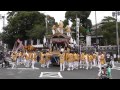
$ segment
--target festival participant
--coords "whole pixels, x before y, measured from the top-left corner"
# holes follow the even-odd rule
[[[62,21],[60,19],[59,26],[58,30],[59,29],[58,31],[62,34],[63,34],[63,27],[64,25]]]
[[[23,52],[23,57],[22,55],[23,59],[23,64],[26,65],[26,52]]]
[[[85,61],[85,57],[83,56],[86,55],[82,52],[80,56],[80,68],[84,68]]]
[[[101,71],[101,60],[100,62],[101,58],[101,53],[99,51],[98,56],[98,66],[100,73]]]
[[[32,69],[34,69],[34,65],[37,58],[37,56],[35,52],[33,50],[32,55],[32,60],[31,58],[32,62],[32,66],[31,64]]]
[[[101,55],[100,61],[102,66],[105,64],[105,56],[102,52]]]
[[[31,67],[32,63],[32,51],[29,51],[29,67]]]
[[[40,61],[41,67],[45,68],[45,64],[46,54],[45,56],[46,52],[41,52],[40,55]]]
[[[68,70],[67,68],[68,71],[73,70],[73,58],[74,60],[73,55],[71,51],[68,55]]]
[[[29,67],[30,56],[29,58],[29,55],[31,54],[26,51],[25,56],[26,64],[25,62],[25,67]]]
[[[17,65],[20,65],[21,63],[21,58],[22,54],[21,51],[18,51],[17,54]]]
[[[78,62],[79,58],[78,54],[74,52],[73,57],[74,55],[74,68],[77,69],[78,69]]]
[[[71,36],[71,33],[70,35],[71,31],[70,26],[68,24],[65,28],[67,32],[67,36]]]
[[[62,52],[61,51],[59,55],[60,59],[60,71],[64,71],[65,67],[65,62],[64,64],[65,60],[65,54]]]
[[[89,67],[89,54],[85,53],[84,56],[86,67],[87,71]]]
[[[88,55],[88,60],[90,69],[92,69],[93,55],[91,54]]]
[[[95,52],[93,54],[93,66],[96,66],[97,64],[97,56]]]
[[[64,62],[65,64],[65,68],[69,67],[68,66],[68,61],[67,63],[68,59],[68,52],[66,50],[65,54],[65,58],[64,56],[65,60]]]
[[[102,53],[100,53],[98,57],[99,63],[99,67],[100,71],[102,66],[103,67],[105,63],[105,55]]]
[[[11,58],[13,62],[16,62],[17,58],[17,54],[18,53],[14,52],[11,54]]]
[[[51,55],[49,51],[47,51],[46,56],[46,65],[48,69],[50,64],[51,63],[50,58],[51,60]]]

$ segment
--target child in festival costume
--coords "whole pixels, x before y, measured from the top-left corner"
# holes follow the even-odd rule
[[[111,70],[111,66],[108,62],[107,69],[107,77],[110,79],[112,79]]]
[[[108,79],[107,74],[107,72],[106,67],[101,67],[101,69],[99,69],[98,78],[99,79]]]

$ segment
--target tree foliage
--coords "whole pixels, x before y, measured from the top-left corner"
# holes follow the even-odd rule
[[[8,24],[5,28],[4,26],[4,30],[2,34],[3,40],[6,43],[11,47],[9,48],[12,48],[14,44],[15,40],[19,38],[21,40],[33,39],[37,39],[37,38],[41,40],[42,42],[43,36],[44,35],[46,31],[45,27],[46,25],[45,18],[46,16],[44,14],[37,11],[11,11],[13,12],[8,12],[7,21],[8,19]],[[54,17],[50,17],[49,15],[49,21],[48,25],[49,23],[48,27],[49,26],[53,23],[54,23],[55,19],[54,21]]]
[[[80,21],[83,27],[88,28],[88,27],[91,28],[92,26],[91,20],[88,19],[89,15],[90,15],[91,11],[68,11],[65,13],[65,17],[66,19],[71,21],[72,23],[73,21],[73,25],[74,27],[76,25],[75,21],[76,23],[76,17],[80,18]]]
[[[116,45],[116,19],[112,17],[108,16],[108,17],[104,17],[104,19],[102,19],[102,26],[100,28],[98,28],[98,35],[103,35],[103,42],[105,42],[104,45]],[[120,22],[118,22],[118,26],[119,26],[119,35],[120,35]],[[120,37],[120,36],[119,37]]]
[[[80,26],[79,31],[82,35],[86,36],[87,32],[87,29],[91,29],[92,25],[90,18],[89,20],[88,18],[91,12],[92,11],[67,11],[65,14],[65,18],[66,18],[64,22],[65,25],[69,23],[67,22],[70,21],[72,22],[72,28],[71,26],[73,32],[74,31],[75,32],[73,36],[73,38],[76,38],[76,33],[75,35],[76,31],[76,17],[79,18],[80,18],[80,24],[81,22]]]

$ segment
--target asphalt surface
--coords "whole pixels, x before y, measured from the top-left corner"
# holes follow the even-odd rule
[[[91,70],[81,69],[70,71],[64,70],[66,71],[61,71],[61,73],[59,70],[60,69],[59,66],[52,66],[49,68],[41,68],[39,63],[37,63],[36,62],[35,67],[37,67],[37,69],[27,68],[27,69],[22,65],[21,64],[18,68],[17,66],[17,69],[3,68],[0,69],[0,79],[96,79],[97,77],[98,72],[98,68],[96,67],[92,68]],[[56,77],[47,77],[49,76],[44,77],[40,77],[41,73],[45,73],[43,72],[52,72],[52,73],[54,72],[60,72],[60,74],[61,74],[62,78]],[[115,79],[120,79],[120,70],[114,69],[112,69],[112,78]]]
[[[60,67],[58,66],[52,66],[51,64],[50,68],[41,68],[39,63],[36,63],[35,65],[36,69],[29,68],[25,68],[25,66],[24,65],[16,66],[18,67],[13,69],[9,68],[0,68],[0,79],[96,79],[97,77],[98,72],[98,68],[97,67],[93,67],[93,68],[88,70],[84,69],[80,69],[71,71],[64,70],[66,71],[60,71]],[[120,79],[120,64],[118,63],[115,64],[116,67],[112,69],[112,78],[115,79]],[[46,73],[47,71],[47,75]]]

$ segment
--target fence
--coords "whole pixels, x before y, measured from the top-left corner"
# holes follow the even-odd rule
[[[111,52],[117,53],[117,46],[99,46],[96,48],[95,46],[81,46],[81,51],[92,52],[94,52],[97,48],[99,52],[100,51]],[[76,49],[77,49],[77,48],[76,47]]]

